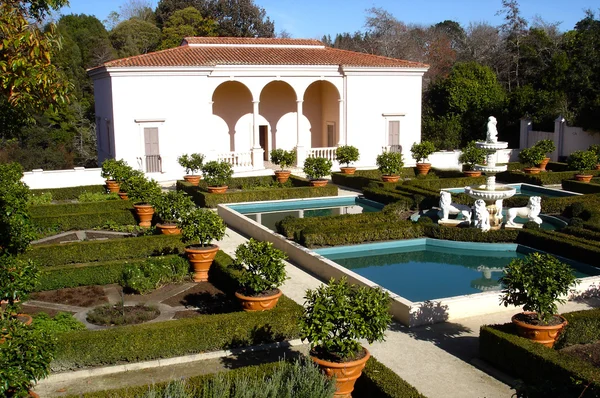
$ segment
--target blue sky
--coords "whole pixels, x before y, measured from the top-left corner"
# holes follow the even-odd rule
[[[264,8],[268,16],[275,21],[276,32],[286,29],[294,38],[320,38],[325,34],[333,35],[337,33],[364,30],[366,10],[372,7],[384,8],[399,20],[409,23],[433,24],[447,19],[454,20],[465,26],[470,22],[487,22],[498,26],[502,21],[501,17],[494,14],[501,8],[501,0],[429,0],[425,1],[389,0],[370,1],[366,0],[255,0],[255,4]],[[575,23],[583,18],[585,9],[590,8],[598,12],[598,0],[520,0],[521,14],[530,21],[537,15],[549,22],[563,22],[560,26],[561,30],[571,30]],[[70,0],[70,7],[62,10],[62,14],[81,13],[94,15],[103,21],[112,10],[117,11],[124,0]],[[153,7],[157,5],[157,0],[152,0]]]

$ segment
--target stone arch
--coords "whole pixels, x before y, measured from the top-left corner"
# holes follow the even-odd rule
[[[339,140],[339,128],[340,124],[339,105],[340,94],[336,86],[329,81],[319,80],[310,84],[304,92],[303,113],[309,121],[311,126],[311,147],[323,147],[336,146]],[[329,122],[334,124],[333,134],[330,138],[327,133],[327,126]]]
[[[228,81],[221,84],[215,88],[212,98],[213,104],[213,115],[217,115],[224,120],[228,127],[229,140],[230,144],[230,151],[235,151],[235,127],[241,117],[248,113],[252,113],[252,94],[248,87],[239,81]]]
[[[285,115],[291,112],[295,112],[297,108],[297,102],[296,104],[297,95],[293,87],[287,82],[280,80],[274,80],[265,85],[261,91],[260,95],[259,110],[259,114],[269,122],[270,130],[268,148],[272,149],[281,147],[277,142],[277,131],[280,119]],[[287,134],[293,134],[296,128],[287,130]]]

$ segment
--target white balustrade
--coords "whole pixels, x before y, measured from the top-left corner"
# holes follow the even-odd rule
[[[319,148],[311,148],[307,150],[307,157],[320,157],[328,159],[335,163],[336,159],[336,153],[337,147],[323,147]]]
[[[228,163],[232,165],[234,171],[251,170],[253,169],[252,160],[252,151],[245,151],[243,152],[221,152],[216,154],[217,161],[223,161]]]

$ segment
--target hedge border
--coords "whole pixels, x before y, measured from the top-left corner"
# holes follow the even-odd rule
[[[78,198],[83,192],[96,193],[105,193],[107,188],[103,185],[91,185],[89,186],[81,186],[62,188],[31,189],[30,191],[32,195],[40,195],[46,193],[52,194],[52,199],[57,201],[64,200],[73,200]]]
[[[28,206],[29,214],[32,218],[42,217],[54,217],[66,215],[78,214],[101,213],[110,212],[127,209],[133,209],[133,204],[128,200],[123,200],[118,199],[114,200],[110,200],[94,202],[84,202],[68,203],[48,204]]]
[[[508,183],[528,183],[534,185],[548,185],[561,184],[563,180],[567,180],[572,179],[577,172],[576,171],[546,172],[542,172],[538,174],[526,174],[520,171],[509,171],[497,174],[497,180]],[[600,171],[596,170],[590,170],[585,173],[590,174],[596,176],[600,175]]]
[[[569,179],[563,180],[561,185],[563,190],[575,192],[583,194],[593,194],[600,193],[600,180],[597,178],[593,178],[591,182],[588,183]]]

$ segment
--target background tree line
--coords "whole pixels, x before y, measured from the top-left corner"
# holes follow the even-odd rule
[[[447,20],[430,26],[403,23],[381,8],[368,9],[365,31],[337,34],[334,38],[327,36],[322,39],[328,46],[427,63],[431,66],[425,77],[424,83],[422,135],[424,139],[433,140],[438,149],[456,149],[473,139],[483,139],[488,115],[495,115],[499,122],[500,138],[509,141],[512,147],[519,144],[519,119],[526,116],[532,119],[537,128],[553,132],[554,120],[558,115],[563,115],[571,125],[579,126],[589,131],[600,131],[600,17],[589,9],[572,30],[561,32],[558,23],[548,23],[538,18],[528,21],[522,17],[516,0],[502,0],[502,9],[497,13],[504,17],[502,25],[496,27],[483,22],[471,23],[465,27],[454,21]]]

